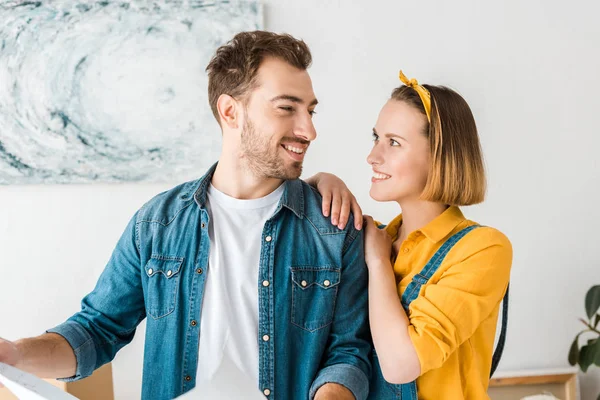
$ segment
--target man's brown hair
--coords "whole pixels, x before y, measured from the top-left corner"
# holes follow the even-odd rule
[[[424,134],[429,140],[431,161],[426,185],[421,195],[421,199],[451,205],[464,206],[480,203],[485,199],[486,185],[486,179],[481,147],[474,118],[470,108],[464,99],[455,91],[443,86],[422,85],[431,93],[431,122],[427,124]],[[426,119],[426,114],[421,99],[415,90],[407,86],[401,86],[392,91],[391,99],[406,102],[422,113]]]
[[[217,102],[221,94],[227,94],[235,98],[244,100],[245,95],[255,87],[257,72],[263,60],[267,57],[274,57],[282,60],[299,69],[306,70],[312,62],[312,57],[309,49],[305,42],[297,39],[287,34],[280,34],[264,31],[239,32],[226,44],[218,48],[206,69],[208,73],[208,93],[209,103],[214,116],[220,124]]]

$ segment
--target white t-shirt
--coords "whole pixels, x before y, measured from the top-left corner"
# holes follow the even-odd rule
[[[264,198],[248,200],[235,199],[219,191],[212,184],[207,191],[207,208],[210,218],[209,231],[210,243],[209,266],[207,274],[202,305],[197,383],[211,381],[225,357],[225,365],[230,360],[257,385],[259,377],[258,314],[258,275],[262,233],[265,222],[274,214],[284,190],[284,184]]]

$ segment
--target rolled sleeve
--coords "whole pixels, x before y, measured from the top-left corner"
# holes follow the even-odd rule
[[[58,379],[67,382],[81,379],[91,375],[95,369],[96,363],[96,352],[92,336],[79,323],[72,321],[67,321],[45,332],[58,334],[65,338],[74,351],[77,364],[75,376]]]
[[[145,302],[142,285],[140,266],[140,257],[136,241],[136,214],[129,223],[99,279],[94,290],[82,300],[81,310],[72,316],[65,322],[46,332],[62,335],[71,346],[76,356],[77,366],[75,375],[64,379],[70,381],[81,379],[91,375],[94,370],[111,361],[119,350],[133,339],[136,327],[145,317]]]
[[[318,374],[311,387],[309,393],[309,399],[313,400],[316,393],[320,387],[327,383],[335,383],[340,384],[349,389],[353,394],[356,400],[363,400],[367,398],[369,387],[368,379],[364,372],[359,368],[353,365],[347,364],[335,364],[322,369]]]

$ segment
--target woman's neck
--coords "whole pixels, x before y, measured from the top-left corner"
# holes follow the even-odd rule
[[[402,223],[399,229],[398,236],[398,242],[401,243],[407,238],[410,233],[420,229],[427,225],[446,210],[448,206],[444,204],[425,201],[417,200],[415,201],[400,201],[398,202],[402,210]]]

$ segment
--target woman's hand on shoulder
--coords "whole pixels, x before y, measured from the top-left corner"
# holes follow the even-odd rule
[[[354,217],[354,225],[357,230],[362,229],[363,217],[362,210],[355,197],[344,182],[335,175],[321,172],[307,179],[306,182],[318,190],[322,197],[322,212],[325,217],[331,216],[331,223],[340,229],[344,229],[350,217],[351,211]]]
[[[392,246],[392,238],[385,229],[380,229],[370,215],[364,215],[365,237],[365,260],[369,268],[376,268],[382,265],[389,265],[391,256]]]

